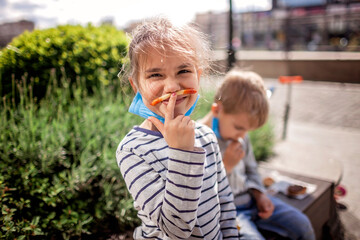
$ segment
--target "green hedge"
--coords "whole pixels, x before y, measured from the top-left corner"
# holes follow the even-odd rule
[[[106,85],[113,81],[117,80],[117,74],[121,68],[127,50],[128,40],[124,32],[118,30],[114,27],[106,25],[98,27],[90,25],[85,27],[81,26],[64,25],[49,29],[26,32],[17,37],[5,48],[0,51],[0,80],[1,84],[0,93],[1,96],[7,95],[18,96],[18,90],[15,83],[25,77],[28,82],[33,81],[34,85],[33,93],[35,97],[40,98],[44,95],[50,77],[52,73],[56,73],[56,80],[65,77],[75,82],[78,78],[84,79],[86,86],[91,93],[93,88],[97,88],[102,84]]]
[[[2,214],[0,216],[0,239],[75,239],[91,237],[95,239],[106,239],[111,234],[133,228],[139,221],[133,208],[133,202],[122,179],[115,157],[115,151],[120,141],[133,125],[139,123],[139,118],[127,112],[131,96],[119,94],[116,86],[101,87],[91,97],[85,91],[77,91],[86,83],[72,83],[68,80],[63,79],[58,87],[50,86],[47,95],[36,105],[31,97],[31,84],[19,84],[21,95],[19,104],[14,105],[8,100],[1,105],[0,138],[0,202]]]

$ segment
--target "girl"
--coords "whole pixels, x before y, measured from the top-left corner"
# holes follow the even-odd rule
[[[138,216],[142,221],[142,225],[136,228],[134,232],[134,239],[213,239],[232,238],[236,239],[240,236],[236,226],[236,213],[231,190],[228,183],[217,143],[216,137],[209,128],[193,121],[189,117],[194,107],[198,97],[197,93],[201,74],[208,67],[209,51],[208,45],[202,34],[189,25],[180,27],[172,25],[167,19],[160,18],[145,22],[134,31],[132,40],[129,47],[130,68],[130,75],[129,80],[136,95],[130,107],[129,111],[145,118],[144,122],[139,126],[135,126],[120,143],[116,153],[118,165],[129,190],[134,200],[134,205],[138,212]]]

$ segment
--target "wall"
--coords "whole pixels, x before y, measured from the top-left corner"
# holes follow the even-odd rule
[[[33,22],[24,20],[20,20],[22,21],[16,22],[6,23],[0,24],[0,48],[4,47],[9,43],[11,42],[13,38],[19,35],[25,31],[26,30],[30,31],[34,30],[35,26]]]
[[[300,75],[306,80],[352,83],[360,83],[360,52],[290,52],[287,54],[283,52],[255,51],[242,51],[236,53],[236,66],[250,70],[255,71],[265,78],[277,78],[283,75]],[[225,71],[227,66],[226,53],[216,52],[218,53],[214,53],[214,60],[219,71]]]

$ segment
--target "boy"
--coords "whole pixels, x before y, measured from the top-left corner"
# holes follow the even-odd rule
[[[211,127],[217,136],[229,182],[234,195],[234,200],[237,210],[237,217],[240,222],[240,232],[244,239],[264,239],[259,230],[259,229],[274,232],[281,236],[292,239],[303,239],[310,240],[315,239],[313,228],[308,218],[300,211],[272,196],[267,196],[259,174],[249,138],[247,132],[261,127],[267,120],[269,109],[269,105],[264,84],[262,78],[256,73],[248,71],[231,70],[225,77],[224,81],[217,91],[215,96],[215,100],[210,111],[200,122]]]

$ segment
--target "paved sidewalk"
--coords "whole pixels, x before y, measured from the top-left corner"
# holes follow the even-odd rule
[[[360,84],[348,84],[306,81],[292,86],[291,106],[287,130],[287,136],[285,140],[281,139],[283,128],[283,118],[288,86],[279,83],[273,79],[266,79],[266,85],[276,87],[270,101],[270,111],[271,119],[275,127],[277,142],[274,149],[275,155],[266,163],[281,169],[310,176],[321,178],[335,182],[339,180],[341,184],[347,189],[347,195],[338,201],[347,206],[347,210],[341,211],[341,219],[346,227],[346,240],[360,239],[360,189],[359,185],[360,177]]]

